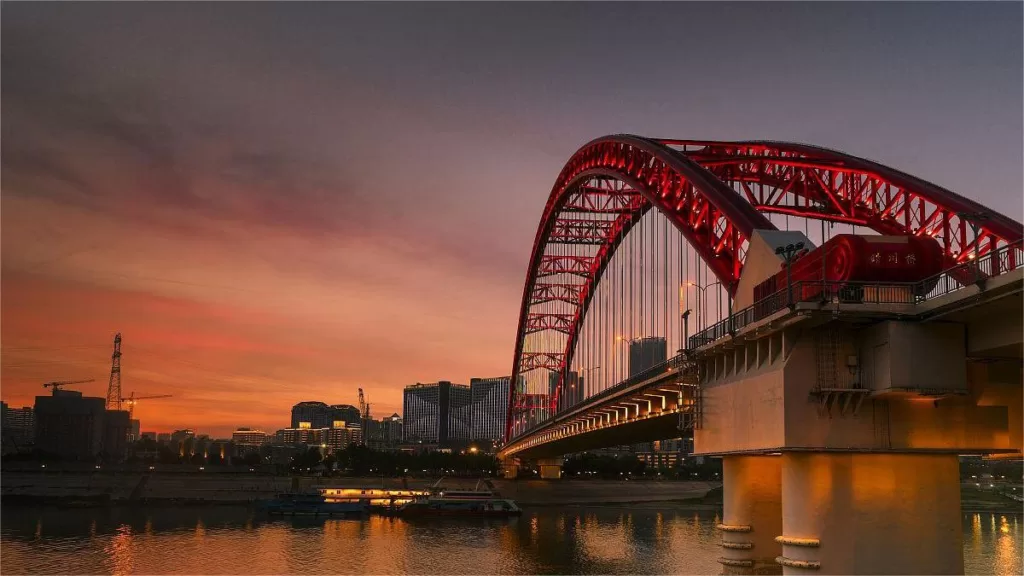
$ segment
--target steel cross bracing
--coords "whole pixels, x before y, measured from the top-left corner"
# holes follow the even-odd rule
[[[615,252],[644,213],[654,206],[675,227],[729,294],[733,292],[741,274],[747,243],[754,230],[776,228],[762,213],[790,215],[863,226],[883,234],[929,235],[940,243],[949,265],[979,258],[1024,237],[1020,223],[940,187],[872,161],[808,145],[773,142],[721,142],[640,138],[635,136],[607,136],[584,145],[569,159],[553,186],[536,235],[522,301],[511,383],[507,435],[511,435],[514,423],[523,421],[517,414],[543,404],[542,395],[518,389],[523,375],[539,368],[556,374],[556,387],[548,396],[548,415],[555,413],[583,324],[599,283]]]
[[[662,143],[686,149],[685,154],[737,189],[757,210],[859,225],[886,234],[930,236],[938,241],[950,265],[992,252],[1022,239],[1020,224],[977,203],[931,183],[882,165],[843,153],[807,145],[769,142],[728,143],[666,140]]]

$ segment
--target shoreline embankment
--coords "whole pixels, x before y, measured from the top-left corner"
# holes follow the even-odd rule
[[[49,505],[67,507],[91,507],[125,505],[165,506],[202,505],[248,505],[272,498],[279,493],[318,486],[339,486],[364,488],[427,489],[437,479],[415,478],[275,476],[259,474],[219,474],[215,472],[178,473],[142,472],[42,472],[4,471],[0,477],[0,498],[4,505]],[[487,480],[492,488],[525,508],[594,506],[677,508],[698,511],[720,511],[722,506],[721,483],[708,481],[567,479],[557,480],[508,480],[491,478]],[[1024,512],[1020,503],[991,493],[977,493],[965,488],[962,494],[962,511],[967,512],[991,512],[1017,514]],[[449,488],[472,488],[477,482],[476,478],[444,478],[443,485]]]

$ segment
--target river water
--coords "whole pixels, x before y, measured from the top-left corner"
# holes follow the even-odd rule
[[[522,517],[511,519],[421,519],[414,521],[372,516],[366,519],[268,519],[243,507],[73,509],[4,507],[0,519],[0,571],[4,574],[44,573],[185,574],[296,574],[319,573],[370,574],[719,574],[716,514],[648,505],[623,508],[600,507],[528,509]],[[1023,518],[1015,515],[967,513],[963,514],[965,567],[968,574],[1021,574]]]

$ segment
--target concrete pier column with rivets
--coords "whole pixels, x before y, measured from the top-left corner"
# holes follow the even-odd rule
[[[774,540],[782,531],[782,519],[781,456],[750,455],[746,456],[727,456],[723,458],[724,493],[723,498],[723,521],[718,527],[721,537],[722,554],[719,559],[723,574],[782,574],[781,566],[775,561],[781,552],[781,545]]]

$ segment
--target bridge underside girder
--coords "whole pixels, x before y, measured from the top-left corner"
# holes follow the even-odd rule
[[[662,439],[677,438],[684,434],[679,428],[679,414],[670,412],[664,414],[636,420],[628,423],[583,431],[569,436],[552,440],[534,447],[525,449],[515,454],[516,458],[525,459],[548,458],[595,449]]]

